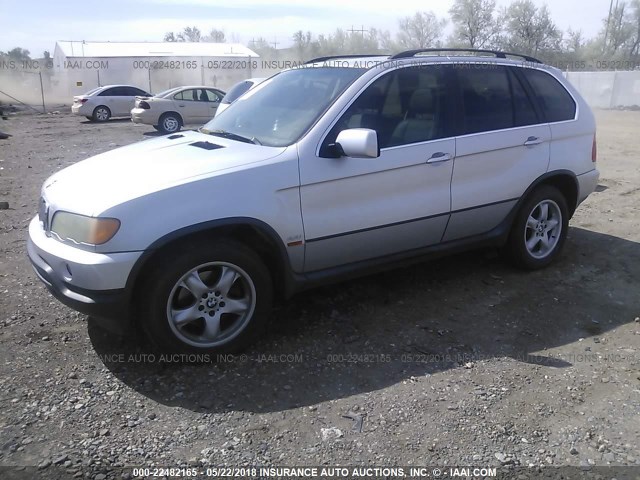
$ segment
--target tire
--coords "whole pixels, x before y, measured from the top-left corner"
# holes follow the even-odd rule
[[[158,131],[160,131],[160,127],[157,125],[153,125],[153,128]]]
[[[93,121],[100,122],[105,122],[109,120],[111,116],[111,112],[109,108],[105,106],[101,105],[101,106],[96,107],[93,112],[92,119]]]
[[[247,347],[264,328],[272,305],[273,290],[272,281],[266,266],[255,252],[241,244],[224,240],[183,244],[169,253],[147,272],[142,283],[138,303],[138,309],[142,330],[153,345],[163,352],[197,354],[237,353]]]
[[[93,117],[91,116],[86,116],[87,119],[91,121],[93,121]]]
[[[562,250],[567,236],[569,215],[567,202],[564,196],[557,188],[547,185],[543,185],[532,192],[520,209],[514,221],[508,242],[507,250],[512,261],[518,267],[530,270],[543,268],[552,263]]]
[[[173,133],[177,132],[181,129],[182,125],[182,121],[179,115],[174,113],[165,113],[160,117],[158,125],[160,131],[164,133]]]

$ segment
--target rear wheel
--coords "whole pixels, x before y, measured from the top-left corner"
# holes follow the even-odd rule
[[[182,125],[181,119],[178,114],[170,113],[166,113],[161,116],[158,124],[159,130],[165,133],[173,133],[179,131]]]
[[[265,325],[272,302],[272,282],[267,269],[258,255],[243,245],[228,241],[218,241],[214,243],[200,243],[185,245],[169,255],[146,275],[139,306],[142,327],[148,338],[163,351],[175,353],[234,353],[244,348],[252,341]]]
[[[510,236],[508,246],[510,257],[517,266],[531,270],[546,267],[554,260],[563,248],[567,235],[569,214],[566,200],[563,194],[555,187],[544,185],[535,190],[526,201],[520,210],[514,222]]]
[[[97,122],[104,122],[108,121],[111,116],[111,112],[109,108],[105,106],[99,106],[94,109],[92,119]]]

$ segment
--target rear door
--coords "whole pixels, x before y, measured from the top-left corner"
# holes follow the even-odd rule
[[[117,101],[118,99],[119,87],[111,87],[99,93],[96,99],[96,106],[107,106],[111,112],[111,116],[116,116],[118,109]]]
[[[134,108],[135,104],[135,97],[141,95],[146,95],[146,92],[134,87],[120,87],[120,94],[118,104],[120,111],[119,115],[124,116],[130,115],[130,111]]]
[[[209,106],[207,101],[201,100],[204,89],[199,89],[187,89],[177,93],[173,97],[174,105],[176,106],[176,110],[181,116],[185,124],[199,124],[204,123],[206,118],[208,121]]]
[[[465,64],[455,66],[459,104],[457,125],[459,129],[456,139],[456,154],[451,185],[452,207],[451,218],[444,236],[445,241],[455,240],[488,232],[499,225],[505,218],[532,182],[548,170],[551,133],[540,112],[513,67],[488,63],[480,64]]]

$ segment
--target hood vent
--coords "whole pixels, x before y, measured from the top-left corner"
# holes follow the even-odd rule
[[[181,134],[175,134],[167,137],[167,138],[171,140],[175,139],[182,138],[185,136]]]
[[[207,141],[199,141],[190,144],[188,145],[208,150],[213,150],[217,149],[224,148],[223,146],[211,143]]]

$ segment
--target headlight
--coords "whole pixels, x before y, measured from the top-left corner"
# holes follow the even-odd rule
[[[91,217],[60,211],[55,213],[51,226],[51,232],[56,234],[61,240],[70,240],[79,244],[99,245],[107,242],[116,234],[120,226],[120,220],[113,218],[99,218]]]

